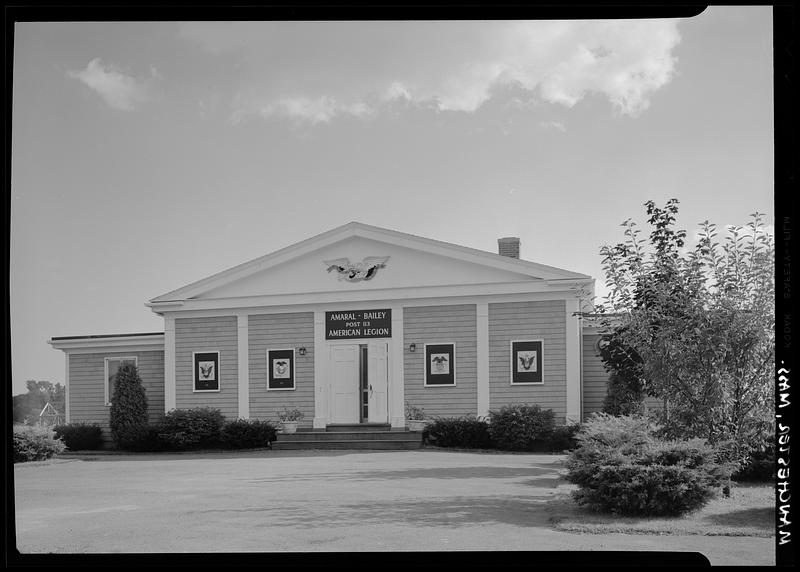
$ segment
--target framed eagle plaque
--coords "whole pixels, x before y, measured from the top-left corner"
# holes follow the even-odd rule
[[[511,341],[511,383],[516,384],[539,383],[543,382],[542,368],[543,362],[543,340],[528,340],[526,341]]]
[[[425,344],[425,386],[451,386],[455,385],[455,372],[454,349],[455,344],[451,343],[444,343],[442,344]]]
[[[267,375],[268,379],[267,390],[291,390],[295,389],[295,349],[269,349],[267,352]]]
[[[219,351],[209,351],[207,352],[193,352],[194,388],[194,392],[211,391],[220,391],[219,362]]]

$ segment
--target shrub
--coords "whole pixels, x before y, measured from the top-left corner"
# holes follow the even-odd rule
[[[167,413],[162,423],[158,436],[164,443],[167,448],[179,450],[214,447],[219,444],[221,430],[224,422],[224,418],[220,410],[206,407],[189,409],[174,409]]]
[[[268,421],[264,420],[250,419],[239,419],[226,422],[222,428],[220,438],[222,445],[228,448],[235,449],[255,448],[264,447],[271,447],[271,443],[276,440],[276,429],[274,425]]]
[[[551,409],[543,410],[537,405],[514,404],[502,407],[499,411],[490,412],[489,434],[498,448],[508,450],[531,451],[537,448],[541,448],[552,433],[554,428],[554,413]]]
[[[614,417],[600,413],[586,422],[577,436],[578,447],[570,453],[567,463],[567,480],[578,485],[580,489],[573,494],[576,501],[595,510],[630,515],[668,516],[682,514],[702,507],[713,497],[723,478],[723,468],[715,461],[717,451],[700,438],[685,442],[660,440],[652,434],[657,429],[645,418],[637,416]]]
[[[488,425],[485,420],[467,416],[455,418],[438,418],[430,421],[423,431],[422,438],[424,443],[442,447],[477,448],[489,448],[493,447]]]
[[[129,449],[133,447],[140,441],[142,433],[146,430],[148,419],[147,411],[148,407],[146,395],[135,366],[125,365],[118,370],[115,382],[110,413],[110,426],[112,437],[117,447],[121,449]]]
[[[95,424],[81,423],[71,423],[53,427],[55,437],[62,440],[65,444],[67,449],[74,451],[79,450],[95,450],[103,448],[103,444],[102,431],[101,427]]]
[[[48,459],[62,452],[65,448],[64,443],[60,440],[55,438],[51,429],[37,426],[14,425],[13,430],[13,442],[14,462],[40,461]]]
[[[580,424],[570,424],[555,427],[550,435],[546,440],[546,445],[549,451],[554,452],[558,452],[571,450],[577,447],[577,434],[581,428]]]

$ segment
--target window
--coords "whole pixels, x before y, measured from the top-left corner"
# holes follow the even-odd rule
[[[525,340],[523,341],[511,341],[511,385],[526,384],[539,384],[543,383],[543,340]]]
[[[131,357],[105,358],[105,377],[106,381],[105,385],[104,394],[105,402],[106,406],[110,406],[114,391],[114,387],[119,370],[123,365],[137,366],[137,357],[133,356]]]
[[[193,352],[193,368],[194,372],[193,379],[193,392],[216,392],[220,391],[219,351],[206,351],[204,352]]]
[[[455,374],[454,343],[442,343],[440,344],[425,344],[424,348],[425,362],[425,386],[455,386]]]
[[[295,390],[295,349],[267,349],[267,390]]]

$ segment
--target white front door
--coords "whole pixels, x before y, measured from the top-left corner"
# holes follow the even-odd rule
[[[388,404],[387,400],[388,390],[388,350],[386,342],[370,342],[367,349],[368,355],[368,422],[373,423],[388,423]]]
[[[359,346],[355,343],[345,345],[330,345],[330,363],[332,372],[331,389],[331,423],[359,423]]]

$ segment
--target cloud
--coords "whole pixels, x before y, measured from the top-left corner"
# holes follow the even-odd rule
[[[104,65],[98,57],[89,62],[86,68],[79,71],[68,71],[66,76],[80,81],[99,94],[106,104],[115,109],[126,111],[132,111],[141,104],[151,99],[150,93],[152,81],[156,79],[162,79],[156,68],[151,66],[149,78],[136,78],[125,74],[112,64]]]
[[[282,116],[314,123],[326,123],[338,116],[368,116],[397,101],[443,111],[473,113],[508,87],[528,99],[572,108],[589,94],[604,96],[618,114],[635,118],[649,107],[652,95],[672,80],[677,62],[673,52],[680,41],[677,20],[603,20],[597,21],[381,22],[182,23],[179,35],[216,57],[240,65],[232,111],[239,119],[249,116]]]

